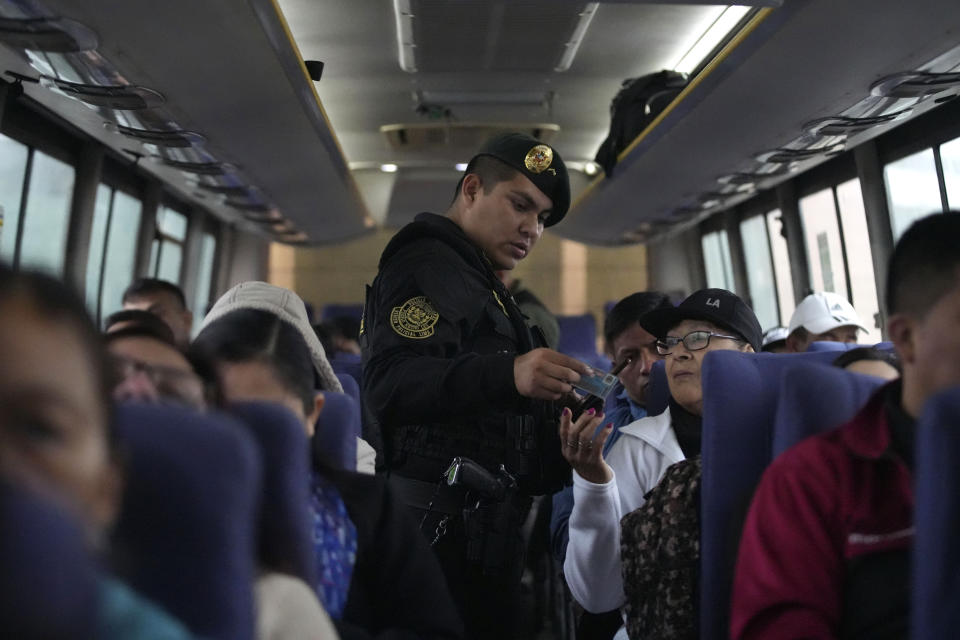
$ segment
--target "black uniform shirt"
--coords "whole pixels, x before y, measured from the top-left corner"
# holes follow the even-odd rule
[[[516,303],[496,276],[489,261],[452,220],[424,212],[392,238],[381,258],[377,278],[368,293],[361,334],[364,364],[364,402],[369,413],[378,421],[385,443],[387,466],[413,478],[435,481],[454,455],[465,455],[494,470],[505,459],[505,421],[511,416],[536,413],[545,403],[520,397],[513,378],[514,357],[536,346]],[[555,448],[559,453],[559,441],[554,432]]]

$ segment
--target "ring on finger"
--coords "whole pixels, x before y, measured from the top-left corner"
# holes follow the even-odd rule
[[[568,447],[575,448],[579,448],[579,441],[572,441],[568,440],[566,443]]]
[[[587,441],[584,446],[587,450],[591,450],[593,446],[593,442],[591,441]]]

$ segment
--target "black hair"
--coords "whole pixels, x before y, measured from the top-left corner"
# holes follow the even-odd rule
[[[845,368],[854,363],[860,361],[878,361],[885,362],[896,369],[900,373],[902,373],[902,366],[898,356],[895,352],[878,349],[875,347],[858,347],[844,352],[832,362],[833,366]]]
[[[348,316],[337,316],[330,319],[329,323],[334,326],[342,337],[351,340],[359,340],[360,323],[358,319]]]
[[[213,370],[218,362],[238,363],[249,362],[261,362],[271,369],[283,387],[301,400],[306,415],[312,414],[315,405],[314,366],[307,343],[297,328],[270,312],[253,309],[240,309],[228,313],[206,326],[192,343],[190,353],[195,359]]]
[[[960,236],[960,212],[952,211],[945,214],[933,214],[914,222],[901,237],[895,247],[889,263],[886,288],[886,303],[888,315],[904,312],[924,316],[940,298],[960,282],[960,252],[957,248],[957,240]]]
[[[333,355],[335,351],[333,331],[335,328],[328,322],[313,325],[313,329],[320,342],[325,354],[329,357]]]
[[[155,338],[171,345],[175,344],[174,334],[169,326],[157,315],[147,311],[136,309],[130,309],[116,312],[108,316],[104,324],[104,332],[109,335],[120,333],[125,333],[134,328]],[[118,324],[127,324],[128,327],[110,332],[111,327]]]
[[[607,348],[612,348],[613,341],[621,334],[639,321],[642,316],[655,309],[662,308],[668,308],[673,306],[667,295],[656,291],[647,291],[632,294],[622,299],[611,309],[606,318],[603,330]]]
[[[48,275],[32,271],[15,271],[0,263],[0,304],[19,298],[31,305],[47,320],[68,324],[80,339],[83,348],[87,353],[98,403],[101,407],[105,422],[106,436],[111,450],[116,450],[117,438],[112,421],[111,380],[110,368],[100,333],[87,311],[84,301],[72,288]]]
[[[185,296],[181,288],[175,284],[168,281],[155,278],[139,278],[132,283],[125,291],[122,298],[123,303],[152,294],[165,292],[174,296],[177,300],[183,309],[187,308]]]
[[[478,175],[485,194],[489,194],[498,183],[513,180],[520,172],[504,162],[492,156],[486,155],[478,155],[471,160],[457,184],[453,199],[453,203],[457,200],[465,177],[470,174]]]

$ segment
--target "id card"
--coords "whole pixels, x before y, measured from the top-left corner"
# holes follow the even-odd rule
[[[592,375],[586,376],[581,376],[579,381],[571,384],[574,388],[603,399],[607,397],[617,382],[617,378],[614,374],[601,371],[596,369],[592,369]]]

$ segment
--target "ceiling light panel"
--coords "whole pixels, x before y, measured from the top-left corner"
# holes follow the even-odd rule
[[[395,0],[394,7],[397,26],[399,65],[407,71],[428,72],[550,72],[567,70],[573,62],[582,40],[597,9],[597,3],[579,2],[558,3],[545,0],[518,0],[511,2],[450,2],[446,0]]]

